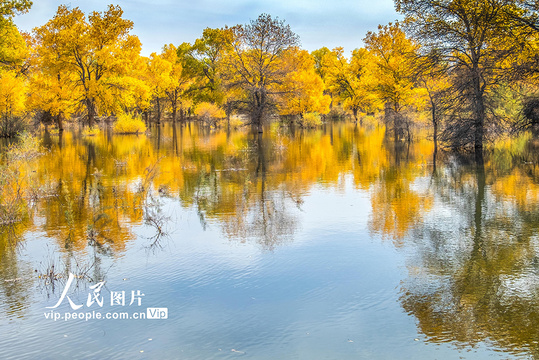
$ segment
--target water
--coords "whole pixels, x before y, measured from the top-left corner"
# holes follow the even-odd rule
[[[539,358],[539,269],[537,145],[531,140],[512,143],[489,154],[481,168],[461,157],[445,155],[433,162],[432,145],[427,139],[398,145],[385,138],[383,128],[360,129],[351,124],[335,124],[316,130],[270,128],[260,137],[244,132],[201,129],[195,126],[154,128],[150,136],[116,136],[106,133],[90,138],[71,133],[44,137],[48,151],[38,159],[16,163],[20,190],[26,194],[21,220],[14,226],[5,226],[0,239],[0,357],[8,359],[69,359],[73,358],[148,359],[444,359]],[[168,308],[168,319],[133,319],[139,313],[147,314],[147,308]],[[66,319],[66,315],[123,314],[132,319]],[[66,297],[54,310],[66,286],[68,272],[78,275],[65,294],[81,309],[72,310]],[[16,183],[4,181],[2,196],[4,205],[15,196]],[[124,292],[124,303],[111,304],[111,296]],[[94,299],[93,285],[106,281]]]

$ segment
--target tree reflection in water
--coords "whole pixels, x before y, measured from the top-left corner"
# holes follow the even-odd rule
[[[339,190],[346,176],[355,188],[371,195],[368,228],[373,236],[389,239],[406,256],[408,275],[402,282],[400,300],[404,309],[418,319],[419,329],[433,342],[453,342],[461,347],[486,341],[514,351],[527,350],[537,357],[539,336],[539,238],[539,180],[535,166],[539,160],[536,142],[518,140],[502,151],[495,150],[478,165],[455,157],[433,158],[433,144],[422,139],[409,144],[388,142],[383,127],[367,129],[351,124],[327,124],[316,130],[274,128],[261,134],[239,131],[210,130],[191,125],[171,127],[166,124],[152,129],[152,136],[113,136],[106,132],[94,137],[81,138],[65,131],[61,138],[48,134],[47,142],[49,152],[33,162],[15,164],[27,180],[20,183],[24,193],[33,194],[36,201],[20,203],[32,210],[15,226],[16,242],[4,232],[0,235],[0,299],[6,304],[10,316],[22,316],[35,276],[36,265],[22,262],[16,247],[37,231],[51,243],[66,271],[84,263],[89,278],[102,281],[109,266],[137,241],[134,227],[152,229],[147,220],[148,214],[163,214],[164,209],[180,205],[183,210],[197,212],[203,228],[216,227],[231,241],[256,242],[266,251],[293,240],[301,226],[303,202],[313,188]],[[11,191],[4,185],[1,196],[5,200]]]
[[[402,293],[401,300],[403,308],[418,319],[419,329],[433,342],[453,342],[459,346],[469,345],[473,346],[483,341],[492,342],[503,348],[519,352],[527,350],[535,358],[539,357],[539,262],[538,214],[539,195],[537,186],[532,176],[523,176],[521,163],[515,166],[497,163],[494,158],[484,164],[462,165],[455,161],[447,163],[432,175],[430,186],[433,207],[425,216],[422,225],[413,228],[406,240],[406,245],[411,254],[408,263],[409,277],[402,282]],[[497,170],[505,166],[506,170],[502,172]]]

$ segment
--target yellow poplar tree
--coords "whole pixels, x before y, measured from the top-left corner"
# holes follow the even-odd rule
[[[177,48],[172,44],[164,46],[161,56],[164,60],[171,64],[169,77],[164,90],[168,100],[171,109],[173,122],[176,121],[178,109],[180,110],[181,119],[183,120],[184,108],[190,105],[190,101],[186,99],[185,94],[192,82],[192,81],[189,75],[184,69],[178,57]]]
[[[48,117],[53,118],[58,127],[59,131],[63,131],[63,119],[68,118],[77,110],[78,99],[81,95],[78,92],[72,85],[76,80],[75,74],[72,73],[63,68],[47,66],[51,60],[46,56],[40,56],[37,51],[38,47],[35,42],[36,38],[32,38],[30,47],[29,66],[29,85],[32,90],[29,94],[28,100],[28,104],[31,109],[43,111],[44,117]],[[46,55],[53,56],[55,54],[51,52]]]
[[[0,72],[0,115],[5,122],[9,118],[19,116],[23,114],[25,110],[26,94],[26,84],[23,78],[19,76],[15,71],[9,70]]]
[[[22,124],[20,117],[25,113],[26,93],[27,89],[26,78],[23,74],[27,69],[26,59],[28,55],[28,51],[25,40],[11,20],[9,13],[5,14],[7,5],[3,4],[0,8],[0,15],[8,16],[7,18],[0,16],[0,128],[0,136],[14,136]]]
[[[281,89],[283,95],[280,99],[279,108],[281,115],[302,115],[308,112],[315,112],[325,114],[329,111],[329,106],[331,102],[331,98],[323,93],[324,89],[324,84],[321,78],[316,71],[315,62],[311,55],[305,50],[294,48],[287,51],[285,61],[291,63],[297,70],[288,73],[282,84]]]
[[[374,61],[373,57],[367,49],[357,49],[353,51],[350,61],[344,56],[342,47],[337,47],[332,51],[326,53],[323,57],[321,62],[326,78],[326,84],[330,92],[338,99],[342,102],[344,108],[352,111],[355,121],[358,122],[358,112],[373,112],[380,108],[380,102],[374,93],[375,75]]]
[[[164,105],[165,95],[166,97],[165,90],[169,85],[170,81],[170,74],[172,70],[172,64],[156,53],[152,53],[150,56],[148,66],[148,76],[147,80],[151,90],[152,99],[155,104],[156,113],[156,123],[160,124]]]
[[[61,81],[66,81],[73,98],[85,111],[90,126],[92,126],[95,118],[99,113],[121,112],[133,105],[134,97],[127,94],[140,84],[133,72],[133,64],[139,57],[141,45],[138,37],[128,34],[133,26],[133,21],[122,19],[123,12],[120,7],[111,5],[105,13],[93,12],[87,17],[79,8],[70,9],[62,4],[53,18],[43,26],[34,30],[37,56],[42,57],[42,69],[45,76],[61,76]]]
[[[183,119],[184,107],[190,104],[185,95],[193,81],[182,65],[178,58],[177,49],[172,43],[164,46],[161,54],[152,53],[149,58],[146,79],[151,91],[157,114],[157,123],[160,123],[163,111],[168,108],[171,110],[173,123],[176,121],[178,108]]]
[[[20,67],[28,55],[28,50],[24,39],[14,24],[10,22],[7,23],[0,26],[0,68],[5,69],[20,70]]]
[[[398,22],[378,27],[378,33],[368,32],[364,40],[366,47],[372,54],[376,68],[375,77],[377,81],[375,85],[375,90],[380,100],[385,103],[386,121],[392,118],[395,140],[408,129],[408,122],[404,121],[402,113],[406,108],[421,108],[425,102],[425,89],[417,86],[412,76],[414,67],[413,61],[418,51],[418,46],[406,37]]]

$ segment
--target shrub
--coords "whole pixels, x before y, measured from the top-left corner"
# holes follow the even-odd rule
[[[25,118],[16,116],[2,116],[0,120],[0,137],[14,137],[18,134],[23,132],[27,129],[28,122]]]
[[[244,123],[241,117],[236,115],[234,115],[230,117],[230,121],[229,123],[230,127],[237,128],[238,128],[244,125]]]
[[[226,118],[225,112],[214,104],[206,102],[198,104],[195,111],[195,115],[199,117],[203,121],[209,125],[217,126],[218,119]]]
[[[27,132],[23,132],[23,133],[19,135],[19,141],[11,145],[10,146],[7,152],[7,156],[10,161],[25,160],[29,160],[39,156],[43,154],[43,149],[40,144],[38,138]]]
[[[245,125],[243,120],[242,120],[241,116],[235,115],[231,115],[228,124],[226,118],[221,119],[215,122],[216,126],[222,127],[220,126],[226,127],[227,125],[231,127],[232,128],[239,128]]]
[[[330,110],[330,111],[325,117],[327,120],[332,121],[345,121],[347,116],[346,112],[342,109],[337,107],[335,107]]]
[[[114,125],[113,129],[115,133],[124,134],[136,134],[141,133],[146,131],[146,127],[143,121],[139,118],[135,118],[127,114],[122,114],[117,117],[117,121]]]
[[[94,127],[92,128],[86,128],[82,133],[83,136],[94,136],[99,134],[100,133],[100,129],[98,127]]]
[[[305,113],[302,118],[302,124],[300,124],[304,127],[315,127],[321,125],[322,123],[320,115],[317,113],[312,112],[310,113]]]

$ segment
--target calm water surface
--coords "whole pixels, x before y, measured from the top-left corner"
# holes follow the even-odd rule
[[[2,200],[5,207],[18,189],[25,194],[24,210],[16,226],[3,226],[0,238],[0,358],[5,359],[237,359],[478,359],[539,358],[539,207],[538,145],[529,140],[503,146],[488,156],[483,167],[454,156],[444,156],[433,162],[432,144],[425,139],[401,145],[385,139],[383,128],[363,129],[350,124],[336,124],[317,130],[268,129],[261,137],[245,132],[201,129],[195,126],[153,128],[150,136],[115,136],[105,133],[92,138],[70,133],[43,137],[47,152],[37,159],[10,163],[17,169],[19,181],[3,179]],[[101,315],[127,313],[130,319],[65,319],[67,314]],[[168,319],[132,319],[139,313],[149,314],[147,308],[168,308]],[[68,288],[67,273],[78,275]],[[82,308],[73,311],[67,297]]]

